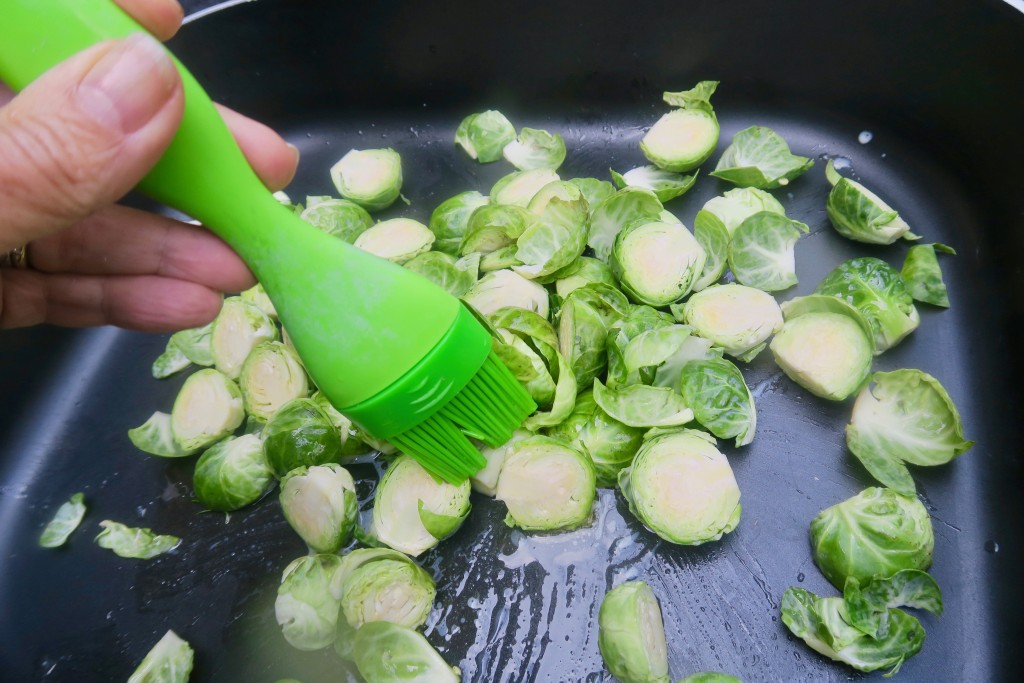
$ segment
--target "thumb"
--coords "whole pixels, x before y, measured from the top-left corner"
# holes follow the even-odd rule
[[[155,39],[142,33],[93,46],[46,72],[0,110],[0,207],[4,207],[0,228],[0,252],[68,227],[101,207],[113,203],[129,191],[158,160],[179,126],[184,102],[180,79],[169,56]]]

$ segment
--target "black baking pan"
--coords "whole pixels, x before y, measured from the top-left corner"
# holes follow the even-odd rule
[[[288,191],[294,196],[333,193],[327,170],[347,149],[391,146],[403,155],[409,204],[389,212],[425,220],[440,201],[464,189],[487,190],[508,165],[478,166],[452,145],[455,126],[469,112],[498,107],[515,122],[561,132],[570,150],[562,176],[601,176],[642,163],[637,141],[662,112],[661,91],[685,89],[703,78],[722,81],[714,103],[722,124],[722,149],[734,132],[752,124],[769,125],[818,165],[777,195],[792,216],[812,229],[797,245],[798,285],[779,299],[808,293],[831,267],[855,255],[878,256],[900,266],[906,246],[872,247],[843,240],[827,223],[824,158],[848,158],[852,173],[882,194],[926,240],[951,244],[960,255],[942,260],[953,303],[948,311],[922,305],[922,326],[902,344],[878,358],[875,369],[920,368],[941,379],[960,409],[974,448],[948,466],[914,470],[920,495],[933,516],[936,538],[934,575],[945,592],[946,612],[922,617],[928,634],[922,652],[905,664],[896,681],[1019,681],[1022,598],[1021,392],[1020,333],[1024,301],[1024,18],[1020,6],[995,0],[912,2],[545,2],[261,2],[200,5],[171,46],[217,99],[276,127],[303,152],[299,174]],[[191,497],[191,460],[167,462],[135,451],[125,433],[155,410],[168,410],[182,380],[152,381],[148,368],[167,338],[109,329],[78,331],[41,328],[0,333],[0,675],[3,681],[124,681],[155,641],[171,627],[197,649],[193,681],[258,682],[293,676],[305,683],[356,680],[331,652],[299,653],[284,643],[273,617],[273,604],[281,569],[306,549],[282,519],[275,494],[231,516],[205,513]],[[502,505],[474,495],[474,513],[458,534],[422,558],[438,579],[438,597],[425,633],[467,681],[609,681],[596,641],[596,606],[609,586],[638,577],[651,584],[663,604],[673,680],[703,669],[728,672],[749,681],[839,681],[872,678],[826,660],[790,636],[779,619],[779,598],[789,585],[834,594],[811,560],[807,529],[815,513],[873,483],[842,440],[852,403],[817,400],[783,376],[766,353],[744,372],[757,400],[759,424],[754,444],[738,450],[724,444],[743,493],[743,522],[721,541],[693,548],[666,544],[640,527],[616,492],[602,490],[593,525],[565,535],[529,536],[504,526]],[[105,517],[184,537],[180,549],[149,561],[122,560],[91,541]],[[90,512],[65,549],[37,548],[38,533],[60,503],[81,489]],[[704,173],[693,190],[667,206],[688,225],[705,200],[729,188]],[[365,465],[353,468],[367,501],[377,470]]]

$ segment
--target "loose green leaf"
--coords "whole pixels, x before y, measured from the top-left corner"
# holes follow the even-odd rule
[[[185,369],[191,365],[191,361],[173,342],[173,338],[169,341],[164,352],[159,357],[154,360],[151,370],[151,373],[154,379],[163,379]]]
[[[651,190],[662,203],[666,202],[684,194],[693,186],[697,178],[697,173],[686,175],[663,170],[655,166],[643,166],[631,170],[622,175],[610,168],[611,175],[618,188],[633,187]]]
[[[47,548],[55,548],[64,544],[72,533],[80,524],[86,512],[83,493],[79,492],[72,495],[69,500],[60,506],[51,520],[44,529],[39,539],[39,546]]]
[[[477,208],[487,205],[489,201],[487,197],[476,191],[467,191],[454,196],[444,201],[432,212],[428,226],[437,238],[434,244],[434,249],[457,256],[459,247],[467,229],[470,217]]]
[[[808,231],[808,226],[771,211],[761,211],[744,220],[733,234],[729,247],[728,264],[739,283],[770,292],[786,289],[798,283],[795,268],[794,247],[801,234]]]
[[[480,113],[469,115],[461,122],[456,131],[454,141],[458,145],[462,147],[471,158],[483,163],[488,163],[496,161],[501,158],[503,147],[516,138],[515,128],[505,116],[496,110],[488,110]]]
[[[157,411],[142,425],[128,431],[129,438],[136,447],[144,452],[161,457],[183,457],[193,454],[197,449],[183,449],[174,438],[171,426],[171,418],[169,414]]]
[[[957,254],[952,247],[939,243],[916,245],[909,249],[900,274],[910,295],[916,300],[934,305],[948,308],[950,304],[947,291],[937,257],[937,252],[953,255]]]
[[[698,292],[717,282],[723,276],[727,266],[729,249],[730,235],[723,223],[712,214],[703,210],[697,213],[694,224],[694,236],[700,246],[704,249],[706,256],[705,264],[699,276],[692,286],[692,291]]]
[[[519,170],[524,171],[539,169],[557,170],[565,159],[566,151],[564,140],[560,134],[552,134],[544,130],[523,127],[517,138],[507,143],[502,151],[503,157]]]
[[[692,89],[676,92],[663,92],[663,100],[671,106],[688,109],[711,111],[710,99],[720,82],[716,81],[701,81]]]
[[[602,201],[615,193],[615,187],[609,182],[604,180],[589,178],[574,178],[567,181],[578,187],[586,200],[591,211]]]
[[[753,398],[739,369],[728,360],[716,359],[692,361],[683,366],[680,383],[682,399],[693,410],[696,420],[718,438],[725,439],[734,438],[736,447],[747,445],[753,440],[756,427],[756,412]]]
[[[518,206],[488,204],[480,207],[473,211],[468,220],[462,241],[459,247],[459,253],[464,255],[474,252],[488,254],[515,245],[520,236],[536,221],[537,217],[526,209]]]
[[[644,189],[627,187],[618,191],[595,206],[592,211],[591,224],[587,243],[594,251],[596,257],[601,260],[607,262],[610,256],[618,234],[629,225],[641,221],[652,222],[658,220],[663,207],[654,193]]]
[[[888,635],[889,617],[891,608],[908,607],[926,610],[938,616],[944,611],[941,591],[935,579],[925,572],[914,569],[904,569],[887,578],[877,578],[862,587],[856,578],[848,578],[844,593],[844,601],[850,624],[873,638],[883,638]]]
[[[149,528],[133,528],[120,523],[109,520],[103,520],[98,524],[104,529],[96,536],[95,541],[100,547],[111,550],[120,557],[134,559],[150,559],[173,549],[179,545],[181,539],[172,535],[162,535],[154,534]]]
[[[833,186],[826,202],[826,210],[831,223],[837,231],[846,238],[860,242],[875,244],[890,244],[901,238],[909,240],[917,240],[921,237],[910,232],[910,226],[900,217],[898,213],[876,195],[861,184],[848,178],[841,177],[835,169],[833,161],[829,160],[826,170],[826,176]]]
[[[782,137],[767,127],[753,126],[734,134],[732,143],[725,151],[711,175],[733,183],[741,187],[752,187],[760,189],[772,189],[784,186],[810,169],[814,163],[812,159],[792,154],[788,145]]]
[[[128,683],[186,683],[189,679],[193,666],[194,653],[189,643],[182,639],[173,630],[168,630],[162,638],[147,654],[137,668],[128,679]]]
[[[442,252],[432,251],[418,255],[404,264],[407,269],[414,271],[441,287],[454,296],[459,297],[464,296],[473,286],[477,282],[480,263],[480,254],[476,253],[469,254],[457,260],[453,257]]]
[[[594,379],[594,397],[599,406],[612,418],[632,427],[668,427],[686,424],[694,419],[694,413],[677,391],[668,387],[658,387],[639,384],[612,389],[607,388],[599,379]]]

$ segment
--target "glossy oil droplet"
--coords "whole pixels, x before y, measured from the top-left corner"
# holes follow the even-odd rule
[[[867,130],[863,130],[858,136],[858,142],[861,144],[868,144],[873,138],[873,133]]]

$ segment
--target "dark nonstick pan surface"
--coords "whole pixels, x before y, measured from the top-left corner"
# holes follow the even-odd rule
[[[402,3],[260,2],[219,10],[186,26],[171,46],[218,100],[271,123],[302,149],[302,167],[289,191],[294,198],[334,192],[326,170],[348,149],[391,146],[402,154],[410,205],[387,212],[426,220],[439,201],[468,188],[486,192],[508,164],[478,165],[452,146],[454,128],[465,113],[498,107],[516,123],[561,132],[569,150],[562,177],[598,176],[644,163],[636,143],[664,110],[659,95],[711,78],[723,81],[715,100],[723,142],[692,191],[666,205],[689,226],[704,201],[730,187],[705,175],[733,133],[752,124],[771,126],[818,165],[777,195],[791,216],[812,229],[795,248],[800,284],[778,298],[807,294],[837,263],[857,255],[877,256],[900,266],[907,246],[873,247],[843,240],[824,216],[826,156],[848,159],[853,175],[879,191],[925,239],[953,245],[960,255],[941,261],[953,304],[947,312],[921,304],[921,328],[876,361],[875,369],[920,368],[939,378],[958,405],[975,448],[947,467],[914,470],[920,495],[933,516],[936,540],[934,575],[945,592],[946,613],[921,616],[928,635],[922,652],[905,664],[896,681],[1016,681],[1022,620],[1021,372],[1019,332],[1024,299],[1020,262],[1024,240],[1024,14],[1003,2],[716,3]],[[275,495],[230,516],[202,512],[191,493],[192,461],[166,461],[136,452],[124,432],[170,406],[183,378],[152,381],[148,368],[167,338],[115,330],[32,330],[0,333],[0,681],[123,681],[162,633],[171,627],[197,648],[194,681],[343,681],[349,675],[332,653],[299,653],[285,644],[272,614],[280,571],[306,548],[282,518]],[[749,681],[841,681],[871,678],[824,659],[790,636],[779,619],[779,598],[790,585],[835,594],[812,562],[806,528],[816,512],[873,484],[842,439],[852,403],[819,400],[788,380],[765,353],[744,369],[759,410],[754,444],[739,450],[723,443],[743,493],[741,526],[719,542],[697,547],[670,546],[640,527],[616,492],[601,491],[593,525],[565,535],[527,535],[503,525],[503,506],[474,494],[474,513],[456,535],[422,558],[439,582],[426,636],[469,681],[605,681],[596,639],[596,608],[607,588],[629,579],[645,579],[662,600],[673,680],[703,669],[728,672]],[[180,549],[150,561],[124,560],[92,544],[98,521],[108,518],[184,537]],[[38,549],[37,534],[59,504],[82,489],[90,512],[65,549]],[[354,467],[364,503],[371,495],[378,470],[369,464]]]

